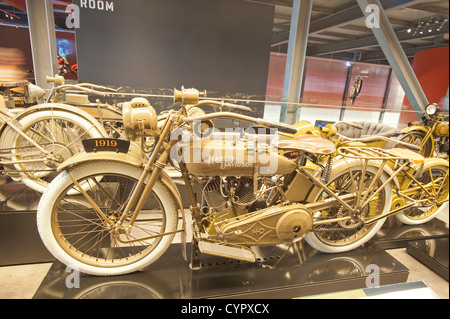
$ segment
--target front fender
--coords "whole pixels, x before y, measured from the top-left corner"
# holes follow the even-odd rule
[[[402,133],[408,133],[414,131],[420,131],[426,133],[430,130],[429,129],[428,127],[420,126],[408,126],[401,130]]]
[[[430,128],[425,126],[409,126],[400,131],[405,134],[410,133],[415,131],[420,132],[424,134],[425,137],[430,130]],[[435,147],[435,143],[433,135],[431,133],[426,141],[422,141],[422,143],[425,142],[424,146],[427,143],[431,143],[431,150],[429,154],[424,154],[425,157],[432,157],[434,153]]]
[[[417,176],[418,172],[424,172],[431,168],[432,168],[438,165],[445,167],[449,167],[449,162],[446,160],[442,158],[425,158],[424,161],[423,166],[419,164],[412,165],[412,167],[414,171],[413,176],[414,174],[415,178],[420,178],[420,176]],[[413,181],[412,179],[406,178],[401,187],[402,191],[403,190],[407,189]]]

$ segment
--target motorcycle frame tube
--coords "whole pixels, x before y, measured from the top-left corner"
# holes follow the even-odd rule
[[[302,173],[312,181],[313,185],[310,190],[308,195],[306,196],[306,200],[309,201],[305,206],[312,211],[325,209],[334,206],[338,203],[347,208],[350,212],[355,213],[356,209],[351,208],[346,202],[352,200],[357,194],[350,196],[347,195],[343,196],[338,196],[328,189],[327,185],[317,178],[310,172],[307,169],[301,168],[299,173]],[[369,202],[373,196],[374,196],[386,186],[389,182],[394,182],[397,187],[400,187],[396,177],[409,163],[404,164],[394,172],[388,165],[380,165],[380,161],[365,160],[363,163],[361,160],[344,160],[335,164],[332,169],[339,172],[356,165],[362,165],[364,173],[367,168],[368,162],[371,161],[373,166],[378,167],[377,175],[388,174],[388,179],[378,189],[377,193],[372,194],[365,202]],[[402,210],[410,207],[417,202],[412,202],[398,209],[390,211],[384,214],[368,220],[363,221],[366,223],[372,223],[381,219],[392,215],[398,213]],[[314,202],[310,201],[322,190],[328,193],[334,199],[328,200],[328,204],[324,201]],[[350,216],[346,217],[314,222],[313,225],[325,224],[347,220],[351,218]],[[374,178],[375,181],[379,179]]]

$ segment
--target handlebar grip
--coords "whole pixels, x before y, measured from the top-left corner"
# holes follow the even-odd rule
[[[297,133],[298,128],[294,126],[288,124],[276,122],[269,121],[267,120],[259,119],[257,123],[259,125],[261,125],[270,128],[275,128],[285,133],[293,134]]]
[[[251,112],[251,108],[244,106],[234,104],[226,103],[222,103],[221,105],[228,108],[242,111],[247,112]]]
[[[400,145],[410,149],[417,152],[421,151],[421,147],[419,146],[408,143],[400,143],[402,142],[398,143]]]

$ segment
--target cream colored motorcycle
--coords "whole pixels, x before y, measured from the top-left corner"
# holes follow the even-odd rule
[[[97,275],[118,275],[133,272],[146,267],[160,258],[172,243],[177,233],[185,243],[188,230],[192,229],[191,268],[200,268],[199,253],[255,262],[256,258],[250,247],[296,242],[304,238],[314,248],[327,253],[345,252],[359,247],[371,239],[382,226],[386,218],[416,204],[412,198],[405,197],[407,204],[391,211],[392,184],[397,182],[396,175],[408,166],[415,165],[423,158],[405,150],[383,150],[378,148],[340,147],[335,159],[336,146],[328,140],[311,134],[298,135],[295,139],[272,141],[271,135],[257,134],[250,128],[245,131],[219,131],[214,128],[214,120],[227,118],[289,133],[298,132],[296,127],[221,110],[226,108],[240,112],[249,111],[247,107],[201,98],[201,93],[193,88],[174,92],[174,101],[180,107],[169,112],[160,126],[154,109],[147,100],[138,97],[123,105],[123,119],[128,141],[102,138],[84,141],[86,152],[74,156],[58,167],[61,172],[51,183],[41,199],[37,214],[38,230],[45,245],[58,260],[85,273]],[[186,212],[178,188],[163,169],[169,164],[180,169],[191,208]],[[127,151],[131,140],[138,140],[148,156]],[[207,114],[200,107],[208,104],[219,108],[218,112]],[[328,161],[322,161],[324,156],[328,156]],[[392,167],[387,163],[397,163]]]

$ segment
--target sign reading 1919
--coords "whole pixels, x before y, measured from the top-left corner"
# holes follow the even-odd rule
[[[84,147],[86,152],[91,152],[110,151],[123,153],[127,153],[129,149],[130,143],[129,141],[116,139],[104,138],[96,138],[92,139],[87,139],[82,141]]]

